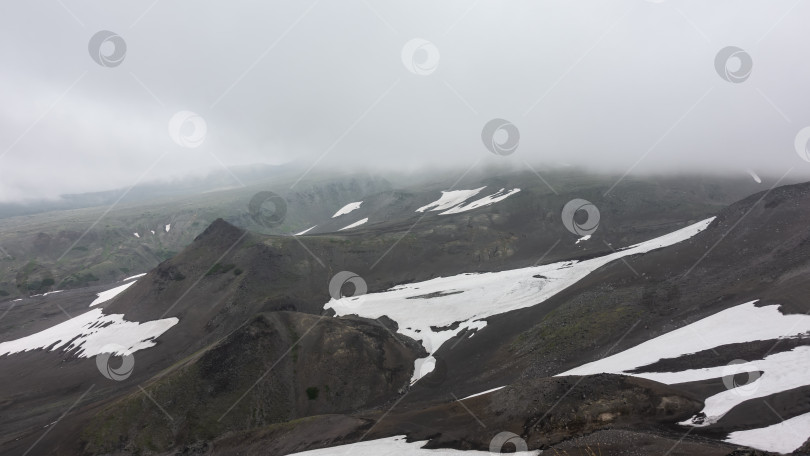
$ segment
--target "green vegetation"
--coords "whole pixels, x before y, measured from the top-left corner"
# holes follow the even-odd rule
[[[233,272],[234,275],[237,276],[242,274],[243,270],[239,268],[235,268]]]
[[[306,389],[306,393],[309,400],[316,400],[319,394],[319,390],[318,388],[313,386]]]
[[[235,264],[226,264],[224,265],[220,263],[216,263],[211,267],[205,275],[208,276],[218,274],[223,274],[235,268]]]
[[[4,290],[0,290],[0,296],[5,297],[5,296],[9,296],[10,294],[10,293]]]

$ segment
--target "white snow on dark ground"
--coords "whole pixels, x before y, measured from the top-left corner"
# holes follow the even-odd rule
[[[135,232],[137,233],[133,233],[133,234],[136,238],[140,238],[140,237],[139,233]]]
[[[171,224],[166,224],[164,228],[167,233],[169,232],[171,228]]]
[[[125,353],[116,353],[123,355],[154,346],[154,339],[179,322],[175,317],[143,323],[125,321],[122,314],[104,315],[101,309],[93,309],[83,314],[35,334],[15,340],[0,343],[0,356],[38,349],[63,350],[69,351],[75,349],[78,357],[91,357],[99,354],[105,346],[112,344],[123,347]]]
[[[405,436],[397,436],[387,438],[316,450],[295,453],[289,456],[408,456],[412,455],[427,456],[441,456],[492,455],[490,451],[485,451],[442,449],[422,449],[427,441],[407,443]],[[519,456],[533,456],[540,455],[540,450],[512,453]]]
[[[706,399],[703,411],[707,417],[704,426],[716,422],[731,409],[746,401],[771,395],[810,384],[810,346],[800,346],[789,351],[773,354],[761,359],[730,367],[725,364],[711,368],[691,369],[679,372],[645,373],[632,374],[627,372],[665,358],[675,358],[724,345],[790,337],[810,332],[810,315],[783,315],[778,309],[778,305],[755,307],[756,300],[722,311],[686,326],[667,333],[617,354],[570,370],[559,375],[590,375],[600,373],[613,373],[637,376],[667,384],[673,384],[722,378],[737,373],[763,371],[762,375],[753,382],[720,392]],[[749,446],[770,451],[781,451],[795,430],[788,426],[770,428],[769,433],[758,433],[752,430],[729,438],[746,438]],[[801,441],[791,451],[810,438],[810,426],[806,426],[801,428]],[[695,425],[691,419],[681,425]],[[760,435],[770,437],[756,440]]]
[[[481,188],[470,190],[465,190],[443,191],[440,199],[435,201],[416,210],[416,212],[423,212],[427,210],[434,211],[443,211],[464,203],[468,199],[476,195],[486,187],[479,187]]]
[[[358,227],[368,222],[369,218],[365,218],[363,219],[358,221],[338,230],[338,231],[342,231]]]
[[[626,256],[644,253],[680,242],[690,238],[707,228],[714,217],[660,237],[604,256],[583,261],[566,261],[534,267],[488,273],[469,273],[446,277],[441,277],[422,282],[396,286],[383,292],[331,300],[323,307],[334,309],[337,317],[351,314],[374,319],[387,316],[397,322],[400,333],[421,342],[429,354],[427,358],[418,359],[415,363],[413,382],[430,372],[435,364],[434,353],[448,340],[465,330],[479,330],[486,326],[485,318],[539,304],[579,281],[593,271],[610,262]],[[456,329],[433,331],[430,327],[446,327],[460,322]],[[423,297],[435,294],[444,294],[431,298]]]
[[[128,277],[122,280],[124,282],[125,282],[142,277],[146,275],[148,273],[143,273]]]
[[[506,387],[507,386],[501,386],[474,394],[465,397],[460,400],[464,400],[476,397],[483,395],[500,390]]]
[[[465,203],[451,208],[439,214],[440,215],[444,215],[455,214],[465,212],[482,207],[490,205],[503,200],[514,194],[520,192],[519,187],[508,191],[502,188],[498,192],[481,198],[469,203]]]
[[[303,235],[307,233],[317,227],[317,225],[316,225],[297,233],[294,233],[295,236]]]
[[[727,441],[735,444],[758,448],[767,448],[769,451],[783,453],[791,453],[799,447],[806,441],[810,424],[810,413],[791,418],[779,423],[764,428],[733,432],[728,436]]]
[[[581,242],[588,241],[591,237],[591,235],[586,235],[578,239],[575,243],[575,244],[579,244]]]
[[[347,214],[357,209],[359,209],[363,201],[353,202],[346,205],[337,211],[332,217],[333,218],[343,215]]]
[[[124,291],[138,281],[132,281],[120,286],[101,292],[97,294],[98,297],[90,304],[90,308],[108,301],[112,299]]]
[[[442,191],[442,195],[439,200],[435,201],[416,210],[416,212],[435,211],[442,211],[439,215],[457,214],[493,204],[503,200],[521,190],[517,188],[507,191],[502,188],[497,192],[468,203],[465,202],[480,193],[486,187],[482,187],[477,189],[469,190]]]

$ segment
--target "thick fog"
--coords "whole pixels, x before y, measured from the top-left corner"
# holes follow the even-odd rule
[[[147,2],[36,0],[0,4],[0,201],[12,201],[115,188],[245,164],[295,162],[305,170],[360,169],[484,168],[494,163],[536,168],[571,165],[616,173],[687,171],[810,177],[807,146],[810,122],[810,3],[798,1],[501,1],[303,1],[265,2],[192,0]]]

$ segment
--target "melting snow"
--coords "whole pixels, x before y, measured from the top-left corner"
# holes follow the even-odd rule
[[[440,215],[444,215],[460,213],[490,205],[503,200],[512,195],[519,192],[519,187],[508,191],[502,188],[497,192],[479,199],[467,204],[464,204],[453,207],[439,214]]]
[[[97,356],[106,345],[113,344],[123,347],[126,352],[119,355],[129,354],[155,345],[154,339],[179,322],[175,317],[143,323],[125,321],[122,314],[104,315],[101,309],[93,309],[83,314],[35,334],[15,340],[0,343],[0,356],[38,349],[76,351],[77,356],[88,357]]]
[[[676,372],[632,373],[628,372],[666,358],[675,358],[724,345],[789,337],[810,331],[810,315],[782,315],[777,304],[757,308],[752,301],[723,311],[655,338],[617,354],[570,370],[558,375],[588,375],[600,373],[613,373],[631,375],[669,384],[673,384],[721,378],[738,373],[762,371],[762,375],[755,381],[725,390],[706,399],[703,412],[707,416],[703,426],[716,422],[734,407],[748,400],[765,397],[810,384],[810,346],[800,346],[790,351],[778,353],[738,366],[720,366]],[[749,445],[766,450],[778,451],[767,438]],[[749,442],[763,434],[745,430]],[[802,441],[794,449],[810,437],[810,427],[804,427]],[[784,432],[782,436],[770,436],[782,442],[789,437],[790,432]],[[771,432],[784,431],[790,428],[772,428]],[[695,425],[691,419],[679,424]]]
[[[803,444],[806,440],[808,432],[805,430],[810,429],[810,413],[807,413],[764,428],[733,432],[729,436],[725,441],[740,445],[763,449],[773,452],[786,453],[790,453],[794,451]]]
[[[375,319],[385,315],[397,322],[401,333],[421,342],[430,355],[426,358],[416,360],[412,383],[430,372],[435,364],[433,355],[446,341],[466,330],[479,330],[486,326],[486,318],[514,310],[537,305],[577,282],[598,268],[614,260],[631,255],[644,253],[688,239],[707,228],[714,217],[666,235],[600,257],[582,261],[566,261],[534,267],[480,274],[470,273],[447,277],[441,277],[422,282],[397,286],[383,292],[331,300],[323,308],[334,309],[337,316],[354,314],[363,317]],[[450,326],[459,323],[456,329],[432,331],[431,326],[441,328]]]
[[[133,281],[114,288],[97,294],[98,297],[90,304],[90,308],[108,301],[112,299],[124,291],[135,283],[137,281]]]
[[[447,210],[451,208],[464,203],[468,199],[476,195],[486,187],[482,187],[477,189],[469,190],[442,191],[442,195],[440,199],[417,209],[416,212],[424,212],[425,210],[438,211]]]
[[[360,202],[353,202],[346,205],[336,212],[331,218],[335,218],[339,216],[347,214],[357,209],[359,209],[363,201],[358,201]]]
[[[368,222],[369,218],[365,218],[363,219],[358,221],[345,227],[338,230],[339,231],[347,230],[353,228],[360,226]]]
[[[302,235],[307,233],[313,229],[317,227],[317,225],[315,225],[303,231],[293,234],[296,236]]]
[[[426,449],[422,448],[428,441],[414,442],[408,443],[405,436],[397,436],[387,438],[310,451],[295,453],[289,456],[408,456],[412,455],[433,456],[461,456],[492,455],[489,451],[460,450],[448,449]],[[519,456],[535,456],[540,454],[539,450],[512,453]]]
[[[128,277],[122,280],[124,282],[125,282],[142,277],[146,275],[148,273],[143,273]]]

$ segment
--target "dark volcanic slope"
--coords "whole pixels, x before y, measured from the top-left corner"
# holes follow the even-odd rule
[[[390,436],[410,430],[398,416],[445,404],[452,393],[458,397],[522,380],[530,382],[598,357],[616,343],[616,351],[740,301],[743,297],[775,289],[774,283],[792,284],[804,266],[804,233],[787,221],[777,237],[767,235],[772,226],[759,220],[766,215],[786,221],[808,208],[807,190],[783,198],[800,202],[773,203],[781,188],[757,205],[755,197],[724,211],[709,231],[682,245],[628,260],[638,277],[622,261],[609,265],[540,306],[491,318],[487,329],[438,354],[445,366],[445,378],[407,388],[414,357],[423,355],[420,348],[379,321],[321,318],[331,276],[346,269],[362,276],[373,293],[397,284],[464,272],[497,270],[603,254],[617,247],[649,239],[715,213],[732,192],[712,184],[683,181],[628,181],[605,197],[609,182],[553,182],[556,194],[530,174],[489,179],[487,186],[523,188],[521,192],[495,205],[452,216],[413,214],[414,208],[439,198],[438,188],[392,196],[392,207],[409,207],[407,218],[392,213],[356,231],[307,236],[266,236],[246,232],[222,220],[215,221],[184,250],[158,266],[119,297],[105,304],[105,313],[123,313],[126,319],[141,322],[176,316],[180,322],[158,338],[156,347],[137,352],[135,372],[120,383],[101,377],[92,359],[77,359],[69,353],[34,352],[0,358],[3,413],[2,452],[21,453],[36,441],[38,450],[60,454],[114,450],[133,452],[219,443],[218,449],[239,443],[227,431],[242,431],[248,440],[276,439],[279,433],[301,437],[296,427],[328,422],[341,429],[367,428],[393,404],[398,404],[382,426]],[[589,242],[581,243],[559,223],[560,208],[574,197],[589,198],[601,208],[602,224]],[[318,425],[319,433],[279,449],[284,452],[358,438]],[[752,207],[752,211],[732,233],[750,235],[748,250],[725,245],[734,238],[724,233]],[[749,282],[738,282],[729,270],[725,255],[733,255]],[[40,440],[42,426],[52,423],[68,409],[72,412]],[[689,276],[681,277],[717,240],[722,240]],[[352,416],[307,418],[281,425],[273,423],[338,412]],[[800,293],[792,301],[772,290],[782,303],[798,306]],[[356,369],[360,380],[347,381]],[[612,391],[636,388],[625,384]],[[67,319],[54,313],[55,322]]]

